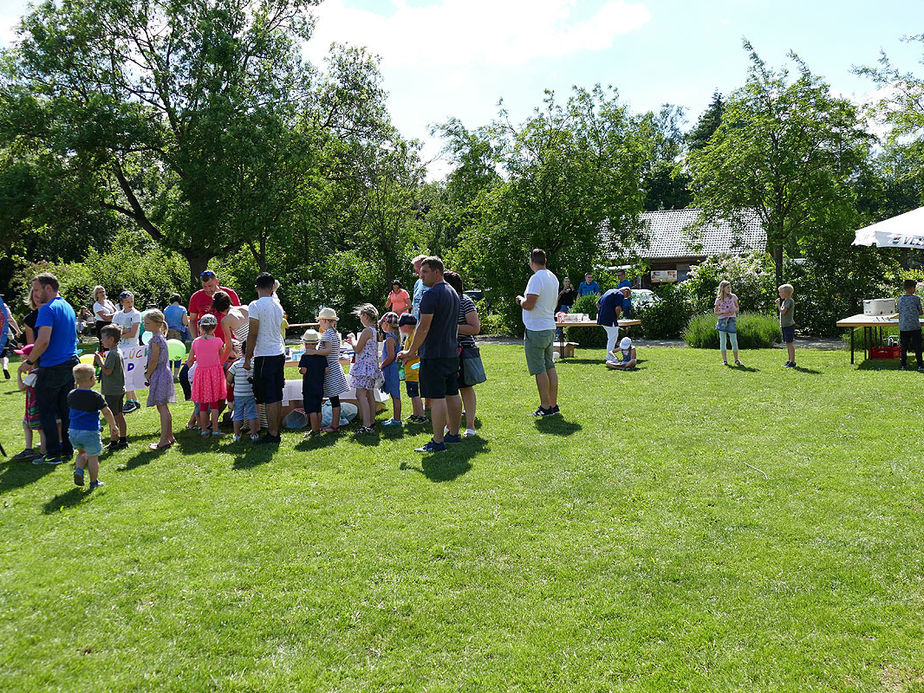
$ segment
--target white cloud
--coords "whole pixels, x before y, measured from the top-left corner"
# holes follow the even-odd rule
[[[15,27],[21,22],[21,17],[19,16],[0,15],[0,47],[5,46],[10,46],[13,42],[15,38]]]
[[[607,0],[591,17],[575,18],[577,0],[443,0],[438,4],[423,7],[409,6],[405,0],[391,0],[390,16],[345,6],[344,0],[326,0],[317,11],[318,21],[315,37],[307,47],[307,56],[316,62],[323,58],[332,41],[365,46],[382,57],[384,68],[420,67],[442,68],[486,66],[501,67],[520,66],[538,58],[561,57],[587,51],[603,50],[611,47],[616,36],[634,31],[650,21],[652,15],[642,3],[625,0]]]

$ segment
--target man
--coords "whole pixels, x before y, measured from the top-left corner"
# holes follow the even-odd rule
[[[607,334],[607,342],[605,354],[605,361],[609,361],[614,358],[610,353],[616,348],[619,332],[618,321],[622,312],[623,300],[622,290],[616,288],[606,291],[597,302],[597,324],[603,326]]]
[[[413,269],[418,278],[414,283],[412,302],[412,312],[419,321],[420,317],[419,307],[423,296],[429,288],[424,283],[421,276],[422,262],[428,257],[424,255],[419,255],[412,260]]]
[[[535,376],[540,398],[540,407],[530,416],[539,417],[553,416],[560,413],[557,401],[558,387],[558,378],[553,358],[553,343],[555,335],[554,310],[557,302],[559,281],[556,276],[546,268],[547,259],[544,250],[534,248],[530,255],[529,265],[533,272],[525,291],[525,296],[516,296],[517,303],[522,309],[522,318],[525,328],[524,343],[529,374]]]
[[[228,294],[233,306],[241,306],[240,300],[236,292],[232,289],[219,285],[216,273],[210,270],[206,270],[199,275],[202,287],[191,296],[188,309],[189,317],[189,329],[193,339],[198,338],[198,322],[200,317],[205,314],[212,314],[219,318],[211,306],[214,294],[220,290]],[[219,319],[219,325],[214,334],[225,342],[225,336]]]
[[[621,290],[623,298],[622,299],[622,316],[627,319],[631,317],[632,310],[631,291],[631,283],[627,280],[625,270],[619,269],[617,272],[617,281],[618,279],[617,289]]]
[[[593,295],[598,295],[601,293],[601,289],[598,283],[594,281],[592,273],[588,272],[585,276],[585,280],[579,284],[578,291],[578,296]]]
[[[40,421],[46,438],[46,456],[33,462],[57,465],[71,457],[73,450],[69,438],[69,408],[66,397],[74,387],[73,367],[78,363],[76,317],[74,310],[60,295],[58,279],[51,273],[40,273],[33,279],[32,288],[36,301],[44,303],[38,310],[36,321],[37,338],[30,355],[21,362],[19,370],[24,373],[38,364],[39,369],[35,385],[35,389]],[[59,419],[61,424],[61,435],[57,434]]]
[[[244,369],[249,371],[253,360],[253,387],[255,399],[258,404],[264,404],[266,409],[268,434],[259,440],[258,444],[276,444],[280,443],[281,405],[284,386],[285,346],[282,334],[283,308],[275,296],[276,282],[271,274],[264,272],[257,276],[255,287],[259,298],[248,305],[249,324]]]
[[[459,363],[457,333],[460,299],[456,291],[443,280],[444,266],[440,258],[433,256],[422,259],[420,269],[420,277],[427,290],[422,296],[419,307],[420,316],[413,341],[408,348],[397,355],[401,361],[411,360],[420,355],[419,382],[421,396],[430,400],[433,435],[432,440],[414,451],[425,453],[445,452],[447,443],[461,443],[459,431],[462,403],[458,391],[458,375]],[[449,433],[444,435],[445,427],[449,427]]]

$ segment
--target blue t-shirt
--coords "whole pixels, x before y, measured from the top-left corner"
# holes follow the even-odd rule
[[[450,358],[458,358],[457,324],[460,307],[460,298],[454,289],[445,282],[439,282],[425,292],[421,300],[419,309],[421,315],[433,315],[427,335],[418,352],[421,359]]]
[[[323,397],[325,378],[325,370],[328,366],[327,356],[318,354],[305,354],[301,356],[299,363],[299,368],[305,368],[306,372],[303,376],[302,392],[305,399],[309,396]]]
[[[0,351],[6,346],[8,329],[9,329],[9,324],[3,299],[0,297]]]
[[[69,429],[85,431],[100,431],[100,411],[108,405],[101,394],[92,389],[76,388],[67,394],[67,403],[69,407]]]
[[[922,308],[922,302],[920,298],[913,294],[906,294],[899,298],[897,304],[899,315],[899,331],[906,331],[921,330],[919,310]]]
[[[59,295],[50,302],[40,307],[36,321],[36,331],[43,327],[50,326],[52,330],[49,345],[39,358],[39,365],[43,367],[49,367],[63,364],[77,358],[77,343],[76,316],[72,307]]]
[[[171,304],[164,309],[164,315],[169,329],[181,331],[184,329],[183,318],[187,313],[187,309],[183,306],[178,304]]]
[[[597,321],[597,325],[612,326],[616,324],[618,319],[615,310],[617,306],[622,306],[623,298],[621,291],[614,289],[610,289],[600,298]]]
[[[578,289],[578,296],[600,294],[600,285],[594,281],[589,284],[585,282],[580,282]]]
[[[422,279],[418,278],[415,283],[413,290],[412,305],[412,311],[415,317],[419,320],[420,314],[420,303],[424,294],[430,289],[424,285]]]

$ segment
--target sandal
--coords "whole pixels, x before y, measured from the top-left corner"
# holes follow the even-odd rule
[[[201,431],[200,435],[202,438],[206,438],[210,437],[211,433],[210,431],[206,430],[205,431]]]
[[[148,448],[152,451],[157,451],[166,449],[172,446],[175,441],[170,441],[162,445],[158,443],[151,443]]]
[[[340,430],[340,426],[337,426],[329,425],[323,428],[322,427],[322,432],[331,433],[338,433]]]

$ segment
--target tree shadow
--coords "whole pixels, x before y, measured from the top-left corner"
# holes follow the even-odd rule
[[[55,496],[43,505],[43,513],[47,515],[53,514],[65,509],[77,506],[83,502],[91,495],[86,488],[74,487],[69,490]]]
[[[402,462],[398,469],[417,472],[427,477],[431,482],[438,483],[452,481],[466,473],[472,468],[470,459],[476,455],[490,450],[485,440],[473,436],[473,438],[465,438],[462,442],[448,445],[446,452],[429,454],[422,457],[419,466]]]
[[[55,466],[49,465],[33,465],[29,459],[25,461],[8,461],[0,465],[0,495],[12,490],[23,487],[36,481],[55,470]]]
[[[534,420],[534,424],[537,430],[542,433],[566,437],[582,430],[582,426],[575,422],[565,420],[561,415],[546,417],[538,417]]]

